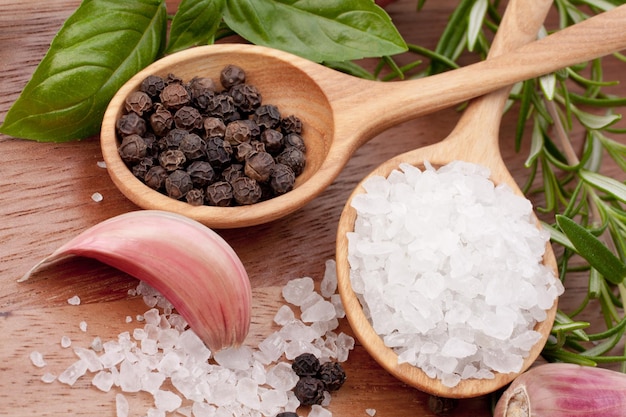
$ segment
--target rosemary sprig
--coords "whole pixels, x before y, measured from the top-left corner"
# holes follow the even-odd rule
[[[518,84],[513,90],[510,98],[518,117],[515,144],[517,150],[522,149],[523,141],[531,141],[526,162],[528,175],[524,191],[533,201],[551,235],[553,245],[558,256],[560,276],[566,287],[570,280],[587,280],[587,295],[569,311],[559,311],[549,340],[543,352],[545,359],[594,366],[598,364],[618,364],[622,372],[626,372],[626,347],[617,348],[624,339],[626,324],[624,309],[626,298],[626,185],[622,182],[604,175],[599,168],[613,164],[626,173],[626,146],[615,136],[626,134],[626,129],[613,127],[623,117],[617,108],[626,105],[626,97],[618,97],[605,91],[617,82],[604,78],[603,59],[597,59],[543,77]],[[499,0],[461,0],[451,16],[434,50],[409,44],[409,52],[423,58],[426,63],[417,74],[411,74],[402,67],[391,64],[388,56],[383,62],[391,75],[386,78],[379,77],[380,70],[370,78],[388,79],[426,76],[458,67],[457,60],[463,54],[472,53],[483,59],[489,50],[488,35],[494,33],[501,19]],[[554,0],[560,30],[593,15],[623,4],[626,0]],[[599,307],[603,323],[593,323],[575,318]],[[418,13],[428,2],[423,0],[418,3]],[[599,326],[605,329],[588,333],[589,329]],[[614,54],[617,59],[624,60],[624,55]],[[614,354],[616,348],[621,350],[621,354]],[[414,70],[420,60],[408,70]]]

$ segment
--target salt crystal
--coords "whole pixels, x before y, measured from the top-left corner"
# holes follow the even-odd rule
[[[106,162],[104,161],[98,161],[97,164],[98,167],[101,168],[106,168]]]
[[[114,375],[109,371],[101,370],[93,377],[92,381],[92,385],[104,392],[109,392],[111,389],[115,381]]]
[[[292,369],[290,364],[283,362],[279,362],[268,370],[267,377],[267,384],[277,390],[284,391],[288,391],[294,388],[299,378]]]
[[[71,343],[71,339],[67,336],[63,335],[65,336],[62,336],[60,344],[61,344],[61,347],[66,348],[70,347],[72,342]]]
[[[303,277],[290,280],[282,289],[282,294],[285,300],[289,303],[297,306],[301,305],[303,301],[313,293],[314,289],[314,282],[312,278],[308,277]]]
[[[81,300],[79,296],[75,295],[73,296],[67,300],[68,304],[76,306],[76,305],[80,305]]]
[[[285,344],[285,340],[278,334],[280,333],[275,332],[270,335],[261,342],[259,343],[258,347],[261,352],[264,353],[264,357],[268,360],[268,363],[273,362],[279,359],[284,352]]]
[[[55,381],[56,380],[56,376],[53,374],[49,372],[47,372],[41,377],[41,381],[45,383],[51,383]]]
[[[293,310],[287,305],[282,305],[278,310],[274,317],[274,322],[279,325],[283,326],[295,320],[295,316]]]
[[[85,321],[81,321],[79,324],[79,328],[82,332],[86,332],[87,330],[87,323]]]
[[[132,316],[126,316],[125,322],[127,323],[131,323],[133,320]]]
[[[332,412],[325,408],[320,405],[315,404],[311,406],[311,409],[308,415],[308,417],[332,417]]]
[[[65,384],[72,385],[82,376],[87,372],[88,366],[86,362],[82,360],[78,360],[71,365],[62,372],[58,377],[58,381]]]
[[[370,417],[374,417],[376,414],[376,409],[371,408],[367,408],[365,411]]]
[[[92,194],[91,199],[95,202],[101,202],[103,199],[103,195],[101,193],[97,192],[96,192]]]
[[[250,348],[246,346],[242,346],[237,348],[233,347],[221,350],[214,354],[215,359],[218,364],[224,367],[235,370],[247,370],[252,365],[252,352]]]
[[[210,351],[198,336],[191,330],[186,330],[185,332],[181,333],[177,341],[177,345],[180,349],[184,350],[185,354],[194,359],[196,362],[201,363],[209,359],[211,355]]]
[[[307,307],[302,310],[301,320],[305,322],[313,322],[326,321],[331,319],[335,317],[335,308],[333,304],[323,299],[320,299],[312,305]]]
[[[37,351],[32,351],[29,356],[31,361],[34,366],[41,368],[47,365],[41,353]]]
[[[115,397],[116,413],[116,417],[128,417],[130,409],[128,401],[124,395],[118,393]]]
[[[181,398],[177,395],[169,391],[159,390],[154,395],[155,405],[157,409],[162,410],[167,412],[171,412],[175,410],[181,406],[182,402]]]
[[[87,369],[91,372],[96,372],[102,369],[102,364],[99,358],[93,350],[78,347],[74,349],[75,354],[83,361],[87,364]]]
[[[237,389],[237,399],[241,404],[254,410],[260,410],[260,399],[258,395],[258,384],[250,378],[245,377],[238,380],[236,385]]]
[[[323,297],[328,299],[336,293],[337,287],[336,262],[331,259],[325,262],[325,270],[320,286],[320,292]]]

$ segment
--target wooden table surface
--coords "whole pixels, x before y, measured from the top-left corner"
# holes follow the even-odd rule
[[[115,188],[106,171],[96,164],[102,160],[98,136],[71,143],[39,143],[0,136],[0,415],[63,416],[115,416],[114,391],[104,394],[90,385],[90,380],[84,377],[72,388],[59,383],[45,384],[39,381],[44,371],[31,365],[28,354],[34,350],[42,351],[48,362],[47,370],[58,374],[74,360],[71,349],[60,349],[60,336],[69,335],[76,345],[87,346],[96,334],[104,340],[115,339],[120,332],[134,329],[134,324],[126,324],[123,318],[147,311],[142,301],[129,297],[126,292],[137,285],[137,281],[111,268],[86,260],[69,262],[52,269],[33,281],[17,283],[17,279],[39,260],[86,228],[115,215],[138,209]],[[237,251],[250,275],[254,294],[253,326],[248,341],[253,344],[272,331],[271,319],[281,302],[279,288],[290,279],[308,275],[321,281],[325,260],[333,258],[336,228],[341,210],[351,190],[364,175],[390,156],[443,139],[460,115],[454,108],[391,128],[359,149],[337,180],[318,198],[287,218],[267,224],[238,230],[218,231]],[[0,16],[0,121],[17,97],[46,51],[56,31],[79,4],[79,0],[3,0]],[[348,382],[334,397],[330,409],[337,416],[365,416],[365,408],[375,408],[379,417],[430,416],[427,404],[428,396],[402,384],[386,373],[357,345],[346,364]],[[433,47],[456,1],[450,0],[429,1],[421,13],[415,13],[415,0],[402,0],[387,9],[407,41]],[[508,114],[503,121],[501,145],[505,160],[519,182],[524,183],[527,173],[523,166],[526,149],[517,155],[513,148],[515,114]],[[454,416],[489,416],[489,397],[461,400]],[[585,290],[585,281],[569,283],[560,305],[565,311]],[[131,396],[132,415],[143,416],[150,404],[148,395]],[[613,61],[606,66],[607,78],[626,81],[624,65]],[[82,301],[81,306],[69,306],[66,299],[78,294]],[[88,322],[88,332],[79,331],[79,321]],[[96,191],[103,195],[101,203],[90,198]],[[343,330],[350,332],[348,323],[342,323]],[[626,86],[617,89],[626,94]]]

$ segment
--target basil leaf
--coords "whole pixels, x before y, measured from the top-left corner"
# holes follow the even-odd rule
[[[280,49],[306,58],[316,62],[329,61],[342,61],[397,54],[407,50],[406,44],[386,13],[371,0],[227,0],[224,12],[224,20],[231,29],[252,43]]]
[[[622,283],[626,277],[626,265],[618,258],[596,237],[586,229],[567,217],[562,215],[557,215],[556,220],[558,225],[572,243],[578,254],[588,261],[591,267],[595,268],[605,279],[614,284]]]
[[[31,79],[7,114],[0,132],[11,136],[48,142],[58,142],[84,138],[98,133],[106,106],[117,90],[138,71],[154,61],[162,49],[166,34],[167,15],[164,0],[85,0],[57,33],[47,53],[36,69]]]
[[[180,4],[171,24],[169,41],[166,53],[173,53],[194,46],[202,44],[212,44],[221,21],[225,0],[183,0]]]

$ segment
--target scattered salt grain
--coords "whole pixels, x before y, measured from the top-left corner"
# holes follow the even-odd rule
[[[376,414],[376,409],[369,408],[365,410],[366,414],[367,414],[371,417],[375,416]]]
[[[125,321],[127,323],[131,323],[133,320],[132,316],[126,316]]]
[[[103,169],[107,167],[105,161],[99,161],[98,160],[97,165],[99,168],[103,168]]]
[[[562,284],[542,261],[549,233],[536,227],[530,202],[503,185],[496,186],[489,180],[490,170],[478,165],[457,161],[436,170],[426,162],[424,171],[405,163],[387,178],[376,176],[363,183],[366,193],[356,196],[351,203],[357,212],[354,232],[348,234],[348,255],[351,284],[375,330],[398,355],[399,361],[421,367],[429,376],[438,378],[447,386],[455,386],[463,378],[494,378],[493,372],[517,372],[539,334],[532,329],[563,290]]]
[[[44,359],[42,354],[38,351],[32,351],[29,356],[31,361],[34,366],[41,368],[46,366],[46,363]]]
[[[320,405],[312,405],[308,417],[332,417],[332,413],[328,410]]]
[[[79,324],[79,328],[82,332],[86,332],[87,330],[87,323],[85,321],[81,321]]]
[[[182,402],[181,398],[177,395],[169,391],[159,390],[154,395],[154,399],[156,408],[167,412],[171,412],[175,410],[181,406]]]
[[[97,192],[96,192],[92,194],[91,199],[95,202],[101,202],[103,199],[103,195],[101,193]]]
[[[128,417],[130,409],[128,401],[124,395],[119,393],[115,395],[116,411],[116,417]]]
[[[71,365],[62,372],[58,377],[58,381],[71,386],[82,376],[87,372],[88,368],[88,364],[82,360],[78,360]]]
[[[45,383],[51,383],[55,381],[57,376],[49,372],[47,372],[41,377],[41,381]]]
[[[61,347],[66,348],[70,347],[72,342],[71,343],[71,339],[67,336],[63,335],[65,336],[62,336],[60,344],[61,344]]]
[[[67,300],[68,304],[76,306],[76,305],[80,305],[81,301],[80,297],[76,295],[73,296]]]

